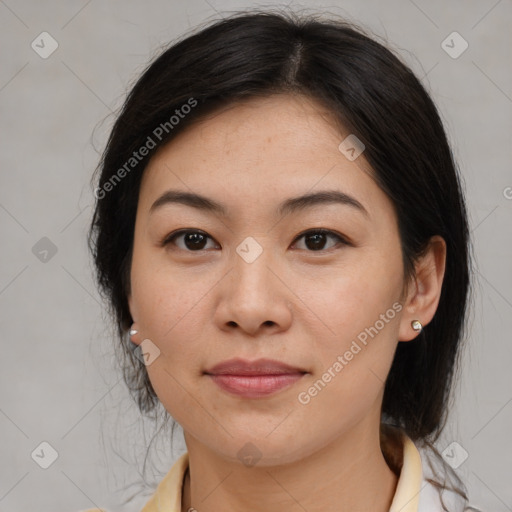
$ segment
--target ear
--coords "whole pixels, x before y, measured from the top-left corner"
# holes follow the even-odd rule
[[[127,296],[127,298],[128,306],[131,318],[134,323],[137,322],[139,317],[137,309],[138,309],[136,303],[131,294],[130,292]]]
[[[130,314],[133,320],[135,318],[134,313],[134,305],[131,293],[128,293],[127,298]]]
[[[130,334],[130,339],[133,344],[138,345],[140,344],[142,340],[141,336],[139,332],[139,327],[137,323],[137,316],[134,309],[134,303],[132,298],[131,293],[128,293],[127,298],[130,314],[132,318],[133,322],[131,327],[137,331],[134,335]]]
[[[399,341],[409,341],[415,338],[419,333],[410,327],[413,320],[419,320],[424,328],[432,319],[437,309],[440,297],[445,270],[446,256],[446,243],[441,236],[436,236],[431,237],[427,251],[415,265],[416,274],[408,284],[408,291],[404,306],[399,329]]]

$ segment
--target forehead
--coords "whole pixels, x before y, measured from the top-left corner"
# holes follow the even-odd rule
[[[340,151],[339,145],[350,134],[336,123],[331,113],[322,105],[302,96],[276,95],[268,97],[248,100],[230,105],[191,125],[158,151],[149,162],[142,180],[139,206],[148,211],[151,203],[168,188],[192,191],[217,199],[235,210],[248,207],[257,208],[274,205],[286,198],[321,189],[335,189],[357,197],[368,210],[391,207],[389,201],[373,180],[373,172],[362,155],[352,162]]]
[[[196,150],[191,154],[186,155],[187,160],[201,160],[212,159],[216,162],[258,162],[271,155],[281,165],[303,159],[310,159],[327,152],[337,151],[338,144],[343,137],[339,128],[335,127],[334,116],[322,105],[304,96],[281,94],[260,98],[253,98],[230,104],[208,115],[181,132],[169,143],[159,150],[152,162],[163,156],[168,157],[171,152],[175,161],[194,146]]]

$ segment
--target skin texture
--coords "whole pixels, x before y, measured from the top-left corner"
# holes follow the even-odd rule
[[[138,334],[131,339],[137,344],[148,338],[161,352],[147,368],[153,387],[167,411],[183,428],[190,459],[190,469],[184,485],[183,510],[193,507],[199,512],[222,511],[388,511],[398,480],[382,455],[379,438],[380,415],[384,386],[398,341],[407,343],[418,335],[411,327],[411,320],[419,319],[424,326],[431,321],[438,304],[444,271],[446,245],[441,237],[434,237],[429,251],[418,263],[416,279],[405,284],[397,220],[392,203],[374,181],[363,154],[351,162],[337,149],[344,137],[321,105],[301,96],[275,95],[230,106],[181,133],[151,159],[142,180],[136,220],[129,303]],[[309,372],[291,387],[264,398],[250,399],[234,396],[220,389],[203,371],[234,356],[252,360],[264,357],[286,362]],[[298,394],[308,390],[366,328],[372,326],[397,302],[402,309],[380,329],[324,388],[306,404],[298,402]],[[356,198],[368,212],[368,217],[348,205],[322,204],[281,217],[275,211],[282,200],[320,190],[340,190]],[[149,213],[152,203],[168,188],[199,193],[225,205],[226,217],[180,204],[168,204]],[[184,228],[201,230],[209,236],[199,252],[182,235],[164,247],[159,243],[173,231]],[[328,235],[317,251],[310,238],[297,236],[314,227],[332,230],[348,240],[347,245]],[[248,237],[254,238],[263,250],[256,260],[248,264],[235,250]],[[243,464],[241,457],[249,442],[256,446],[261,456],[254,467]]]

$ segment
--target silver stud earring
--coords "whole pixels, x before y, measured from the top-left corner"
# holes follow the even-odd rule
[[[412,328],[416,331],[419,332],[421,332],[423,328],[423,327],[420,321],[416,320],[413,320],[411,323]]]
[[[131,328],[129,332],[129,335],[132,336],[133,336],[138,333],[138,330],[137,330],[133,328]]]

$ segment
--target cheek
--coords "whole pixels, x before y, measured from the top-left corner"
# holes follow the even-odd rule
[[[159,349],[159,356],[146,368],[152,385],[163,406],[178,423],[203,425],[205,421],[205,412],[197,405],[202,402],[194,387],[195,380],[199,374],[203,355],[206,351],[200,334],[204,332],[204,322],[201,317],[207,313],[202,309],[206,303],[200,299],[213,284],[197,283],[192,279],[179,279],[176,273],[172,278],[153,271],[147,266],[138,274],[137,281],[132,289],[139,314],[139,323],[142,336],[151,340]]]
[[[355,305],[354,298],[348,300],[339,294],[339,301],[333,300],[331,321],[329,324],[336,334],[313,337],[311,351],[315,360],[315,372],[299,390],[296,398],[299,408],[304,408],[303,415],[316,418],[323,418],[321,422],[326,433],[332,429],[347,429],[357,424],[369,411],[380,412],[379,403],[392,362],[397,344],[401,305],[397,302],[393,302],[389,292],[381,294],[376,294],[370,299],[361,301],[359,306]]]
[[[201,326],[199,311],[202,299],[214,281],[210,284],[203,279],[199,280],[185,270],[175,270],[171,273],[162,258],[153,256],[142,249],[139,254],[134,254],[131,273],[132,283],[132,299],[137,315],[137,321],[143,336],[149,338],[162,345],[163,350],[169,341],[182,338],[176,334],[186,326],[187,330],[187,339],[194,339],[194,334]]]
[[[350,258],[345,259],[342,266],[330,268],[328,273],[319,272],[310,274],[309,278],[296,276],[293,280],[298,297],[303,298],[301,315],[308,320],[309,325],[316,325],[314,340],[322,340],[317,349],[323,348],[329,351],[342,349],[348,343],[369,328],[376,325],[378,331],[382,331],[382,337],[389,337],[398,326],[396,319],[401,306],[398,302],[402,285],[402,266],[399,252],[395,251],[391,254],[387,254],[374,248],[370,248],[366,251],[354,251]]]
[[[402,284],[400,254],[374,256],[377,251],[369,251],[345,267],[351,271],[340,270],[330,274],[329,279],[322,278],[313,283],[302,280],[302,295],[308,297],[307,305],[309,310],[315,312],[315,318],[307,313],[316,327],[311,338],[311,351],[316,362],[316,386],[307,393],[306,401],[310,398],[319,405],[318,414],[324,406],[327,410],[362,410],[375,400],[383,387],[392,362],[397,343],[401,305],[398,300]]]

